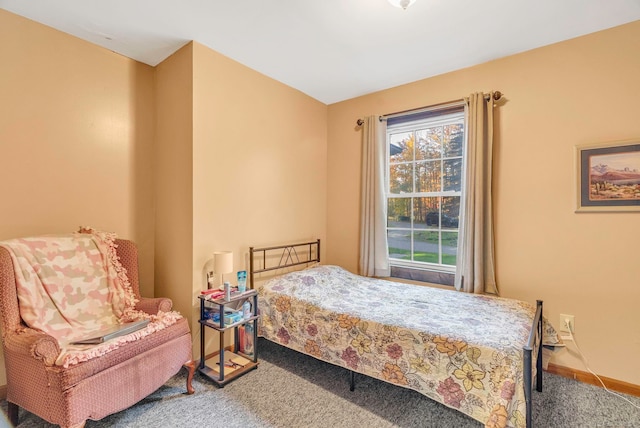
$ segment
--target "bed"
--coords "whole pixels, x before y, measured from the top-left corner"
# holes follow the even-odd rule
[[[544,331],[546,340],[557,340],[554,330],[543,321],[541,300],[535,305],[520,301],[363,277],[351,273],[337,266],[319,265],[320,240],[298,244],[250,249],[250,286],[255,287],[255,277],[294,267],[303,269],[280,274],[262,282],[257,286],[261,337],[330,363],[344,367],[351,371],[351,387],[353,391],[356,372],[414,390],[447,406],[458,410],[490,427],[532,427],[531,409],[532,377],[536,374],[536,390],[542,391],[542,374],[541,339]]]

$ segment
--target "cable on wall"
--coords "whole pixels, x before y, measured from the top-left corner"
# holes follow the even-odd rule
[[[640,409],[640,407],[622,395],[616,392],[612,391],[607,388],[605,384],[599,376],[590,368],[587,360],[580,348],[571,330],[569,323],[565,321],[568,332],[571,339],[574,343],[577,350],[584,364],[586,369],[597,379],[605,390],[609,393],[620,398],[630,404],[634,407]]]

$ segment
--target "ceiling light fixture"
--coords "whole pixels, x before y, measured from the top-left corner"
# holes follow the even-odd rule
[[[388,0],[390,4],[391,4],[396,7],[401,8],[405,10],[415,2],[415,0]]]

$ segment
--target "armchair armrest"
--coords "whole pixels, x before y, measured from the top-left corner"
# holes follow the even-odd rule
[[[53,337],[42,332],[28,328],[6,334],[4,339],[7,352],[31,357],[44,362],[45,366],[53,366],[60,352],[60,348],[57,340]]]
[[[152,315],[156,315],[160,309],[165,312],[171,311],[172,306],[172,300],[168,298],[149,298],[141,297],[135,308],[142,311]]]

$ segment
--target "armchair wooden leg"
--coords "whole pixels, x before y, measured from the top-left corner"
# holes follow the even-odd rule
[[[11,402],[7,402],[8,404],[8,414],[9,420],[12,425],[13,426],[17,426],[19,421],[19,406],[16,404]]]
[[[195,368],[196,365],[194,360],[191,360],[184,364],[188,371],[188,374],[186,382],[187,394],[192,395],[195,391],[192,385],[192,381],[194,376]]]

